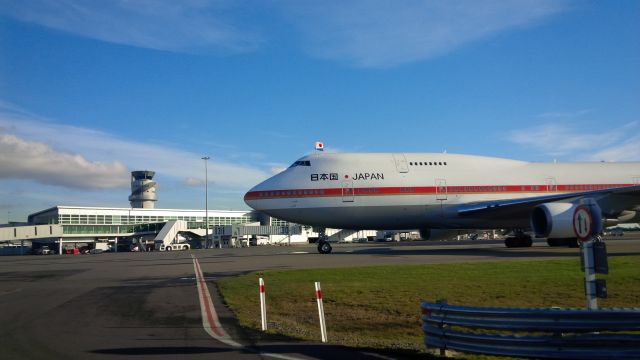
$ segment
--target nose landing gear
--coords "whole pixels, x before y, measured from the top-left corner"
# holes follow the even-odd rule
[[[322,254],[327,254],[331,253],[332,249],[332,248],[329,242],[323,241],[318,244],[318,252]]]
[[[325,229],[323,229],[319,231],[319,236],[317,249],[320,254],[327,254],[331,253],[332,249],[331,245],[328,241],[328,237],[325,233]]]

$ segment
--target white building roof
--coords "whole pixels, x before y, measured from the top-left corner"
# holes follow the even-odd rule
[[[204,209],[162,209],[128,208],[106,207],[92,207],[70,206],[56,206],[51,208],[34,213],[29,216],[30,220],[36,216],[57,211],[58,214],[81,215],[119,215],[134,216],[138,215],[153,216],[191,216],[202,217],[206,214]],[[236,217],[247,216],[252,211],[244,210],[219,210],[211,209],[207,211],[209,217]]]

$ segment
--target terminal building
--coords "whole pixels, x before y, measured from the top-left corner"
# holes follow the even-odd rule
[[[293,224],[252,211],[165,209],[155,209],[157,198],[153,171],[133,171],[131,179],[131,194],[128,198],[131,208],[99,207],[56,206],[28,215],[27,223],[22,226],[10,226],[0,227],[0,254],[12,254],[27,253],[48,247],[52,253],[62,253],[69,249],[81,248],[87,250],[99,248],[126,251],[133,249],[146,250],[156,249],[155,243],[162,241],[166,243],[180,242],[187,243],[193,248],[242,246],[272,244],[296,244],[314,242],[318,235],[309,227]],[[375,237],[376,231],[356,231],[327,229],[327,234],[333,237],[332,241],[353,241]]]

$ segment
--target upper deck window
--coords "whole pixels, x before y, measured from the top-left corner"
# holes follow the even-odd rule
[[[293,163],[290,167],[291,168],[298,166],[311,166],[309,160],[301,160]]]

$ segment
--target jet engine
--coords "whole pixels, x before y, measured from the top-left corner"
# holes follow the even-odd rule
[[[546,203],[535,207],[531,216],[531,225],[536,237],[551,238],[568,238],[575,237],[573,226],[573,215],[577,205],[573,203]]]
[[[531,225],[536,237],[565,239],[570,238],[577,238],[573,226],[573,218],[576,208],[583,204],[577,203],[567,203],[560,202],[556,203],[547,203],[536,206],[533,210],[531,217]],[[592,201],[584,204],[591,207],[592,223],[597,229],[601,229],[602,219],[599,207]]]
[[[604,221],[604,226],[608,227],[617,225],[625,223],[635,223],[640,222],[640,211],[635,211],[625,210],[620,213],[616,218],[606,218]]]

